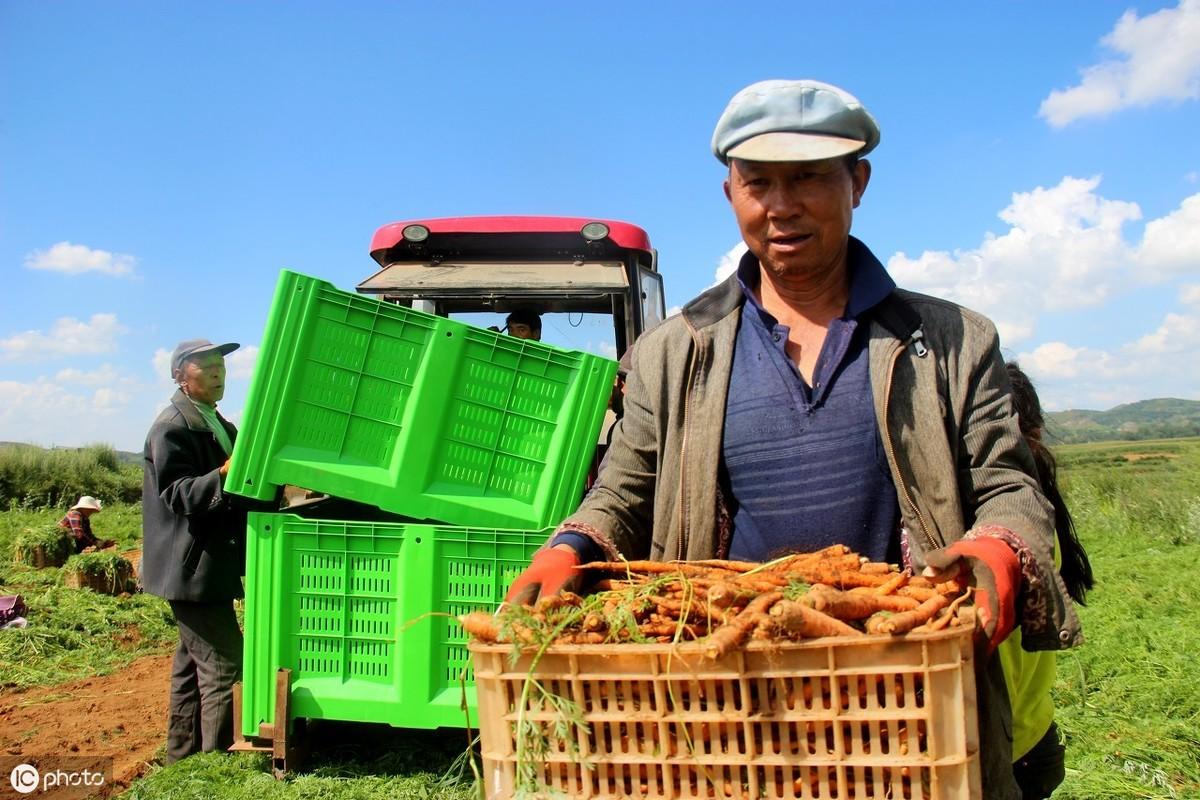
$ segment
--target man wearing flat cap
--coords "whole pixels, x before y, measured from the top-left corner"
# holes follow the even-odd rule
[[[1071,647],[1080,637],[1078,622],[1052,558],[1053,513],[1037,487],[1033,462],[1019,432],[995,328],[986,318],[948,302],[898,289],[875,255],[849,231],[872,174],[865,157],[881,140],[877,123],[856,98],[837,87],[811,80],[770,80],[748,86],[734,97],[716,124],[711,150],[728,169],[723,187],[748,250],[734,274],[698,297],[635,344],[624,405],[604,470],[576,513],[567,519],[510,589],[509,600],[523,602],[578,586],[577,564],[595,559],[735,559],[755,562],[841,543],[872,560],[894,562],[935,577],[961,574],[977,587],[981,764],[987,798],[1021,798],[1012,770],[1011,714],[1001,668],[990,652],[1019,624],[1027,650]]]
[[[232,686],[241,676],[243,644],[232,601],[243,596],[245,513],[234,508],[222,487],[237,431],[215,408],[225,391],[225,356],[240,345],[198,339],[181,342],[171,355],[171,377],[179,388],[149,430],[144,449],[142,584],[146,592],[168,599],[178,625],[179,639],[172,668],[168,726],[167,760],[168,764],[197,752],[224,751],[233,743]]]

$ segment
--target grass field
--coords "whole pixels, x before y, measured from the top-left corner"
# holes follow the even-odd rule
[[[1068,776],[1055,798],[1200,798],[1200,627],[1200,589],[1192,574],[1200,562],[1200,439],[1062,446],[1057,449],[1065,491],[1096,572],[1097,586],[1080,612],[1087,638],[1084,646],[1060,655],[1056,697],[1059,725],[1068,741]],[[195,757],[168,768],[157,768],[122,795],[127,798],[229,798],[250,800],[423,798],[431,800],[465,800],[473,797],[470,774],[459,757],[467,750],[463,731],[426,733],[371,726],[331,727],[303,772],[279,783],[270,777],[268,759],[253,755]],[[137,602],[156,604],[152,598],[116,599],[90,595],[74,602],[92,604],[96,628],[88,632],[101,646],[79,643],[81,656],[58,643],[38,653],[21,652],[17,668],[27,681],[47,684],[91,670],[113,669],[126,654],[111,655],[115,626],[104,633],[104,619],[121,609],[106,604],[133,601],[122,613],[133,613]],[[64,592],[54,579],[7,566],[0,558],[0,574],[8,577],[0,593],[15,587],[28,598],[37,591]],[[174,632],[151,615],[132,623],[147,628],[152,646],[168,650]],[[98,535],[119,538],[125,515],[136,515],[136,507],[126,507],[105,520],[106,511],[95,519]],[[0,553],[6,553],[12,531],[31,522],[25,511],[0,514]],[[0,639],[0,675],[8,676],[15,663]],[[64,595],[50,594],[51,605],[67,602]]]
[[[1200,588],[1192,575],[1200,561],[1200,439],[1065,446],[1059,452],[1066,493],[1095,570],[1098,587],[1080,613],[1087,639],[1085,645],[1060,656],[1056,700],[1059,723],[1068,740],[1068,778],[1056,798],[1200,798],[1200,672],[1195,663],[1200,650]]]
[[[175,642],[176,633],[169,606],[159,598],[142,594],[116,597],[65,587],[61,569],[36,569],[11,563],[14,540],[27,528],[52,525],[66,512],[62,510],[13,510],[0,514],[0,594],[20,594],[29,608],[29,628],[0,632],[0,687],[17,688],[52,685],[87,676],[109,674],[145,654],[160,652]],[[116,504],[91,517],[93,533],[100,539],[115,539],[118,552],[141,548],[141,505]]]

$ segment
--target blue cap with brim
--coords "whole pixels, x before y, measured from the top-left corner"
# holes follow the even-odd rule
[[[727,164],[730,158],[754,161],[815,161],[857,153],[862,156],[876,148],[880,138],[878,125],[858,99],[833,85],[806,80],[767,80],[750,85],[735,95],[719,119],[712,140],[712,149],[717,158]]]
[[[239,343],[226,343],[218,345],[206,339],[194,339],[181,342],[176,346],[171,358],[171,376],[174,377],[176,371],[182,369],[185,362],[211,352],[218,352],[222,355],[227,355],[240,347]]]

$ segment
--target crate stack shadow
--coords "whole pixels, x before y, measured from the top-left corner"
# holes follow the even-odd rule
[[[387,723],[402,728],[464,727],[463,692],[474,717],[475,698],[465,635],[453,617],[470,611],[495,609],[508,585],[581,497],[617,369],[615,361],[504,335],[339,290],[324,281],[285,270],[279,277],[225,486],[227,492],[271,502],[289,485],[329,499],[306,505],[300,513],[250,513],[247,533],[245,657],[239,730],[245,738],[280,733],[273,728],[300,718]],[[289,675],[285,696],[276,690],[279,670]],[[282,720],[277,713],[281,698],[288,706]]]

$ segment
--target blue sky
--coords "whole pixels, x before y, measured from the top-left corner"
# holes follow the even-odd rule
[[[171,393],[164,356],[180,338],[242,341],[222,410],[238,417],[279,268],[297,269],[349,290],[373,270],[367,246],[377,226],[401,219],[468,214],[557,214],[624,219],[644,227],[657,247],[669,305],[677,307],[715,281],[739,238],[721,189],[723,169],[707,148],[714,123],[733,92],[760,79],[811,77],[840,85],[861,99],[882,125],[873,178],[853,226],[904,286],[964,302],[996,320],[1007,353],[1021,357],[1051,408],[1099,408],[1150,397],[1200,395],[1200,2],[820,3],[441,3],[55,2],[0,0],[0,439],[71,446],[98,440],[138,451],[150,421]],[[549,340],[604,351],[594,332],[557,326]]]

